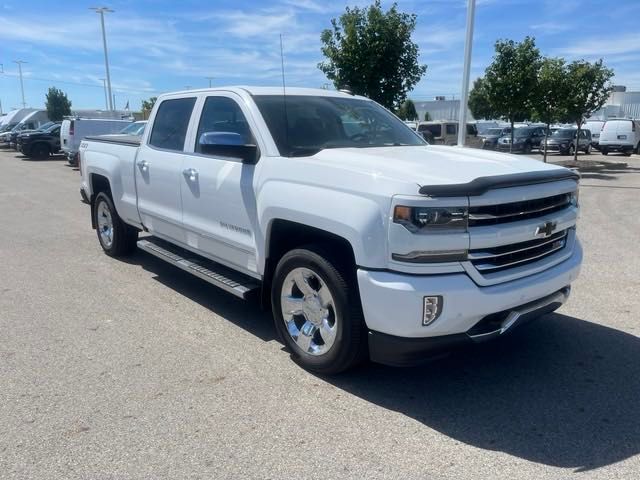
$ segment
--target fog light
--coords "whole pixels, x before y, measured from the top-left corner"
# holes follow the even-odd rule
[[[434,322],[440,315],[442,310],[443,304],[443,296],[425,296],[423,299],[423,318],[422,322],[423,326],[427,326]]]

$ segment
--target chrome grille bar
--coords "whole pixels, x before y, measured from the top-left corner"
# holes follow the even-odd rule
[[[495,251],[502,247],[491,249],[488,251],[471,251],[468,255],[468,260],[484,260],[521,252],[540,247],[559,240],[564,239],[567,235],[567,231],[565,230],[540,241],[534,241],[508,245],[501,248],[508,248],[517,247],[518,245],[531,244],[521,248],[511,249],[505,252],[497,253]]]
[[[571,193],[566,193],[549,197],[495,205],[479,206],[471,207],[469,211],[469,227],[475,226],[492,225],[523,220],[523,219],[534,218],[557,211],[563,210],[571,205]]]

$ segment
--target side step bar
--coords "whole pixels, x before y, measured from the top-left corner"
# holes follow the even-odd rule
[[[259,281],[243,274],[167,242],[154,237],[147,237],[137,242],[138,248],[153,255],[226,291],[244,299],[251,299],[259,293],[260,285]]]

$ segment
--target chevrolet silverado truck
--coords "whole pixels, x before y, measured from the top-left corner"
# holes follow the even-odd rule
[[[481,150],[431,145],[373,100],[328,90],[252,87],[233,87],[166,94],[158,98],[143,137],[87,137],[80,146],[81,197],[91,208],[91,222],[104,253],[117,258],[140,249],[237,296],[271,306],[277,332],[297,363],[312,371],[328,374],[340,372],[366,359],[396,366],[415,364],[457,347],[499,337],[526,321],[557,309],[567,298],[581,266],[582,250],[576,235],[579,176],[573,171],[531,159]]]

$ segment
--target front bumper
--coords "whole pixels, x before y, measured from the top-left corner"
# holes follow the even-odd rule
[[[505,321],[509,315],[566,289],[578,276],[582,260],[582,247],[577,239],[571,257],[555,266],[536,274],[491,286],[480,287],[465,273],[434,275],[410,275],[384,271],[358,270],[358,282],[365,320],[369,331],[370,355],[373,361],[390,364],[406,364],[407,358],[414,360],[422,354],[428,356],[434,350],[433,345],[439,345],[435,350],[447,349],[456,345],[473,342],[476,335],[500,331],[490,337],[503,335],[502,327],[482,332],[483,324]],[[424,296],[443,296],[442,314],[429,326],[422,326]],[[403,344],[410,353],[402,353],[403,349],[381,347],[385,344]]]

